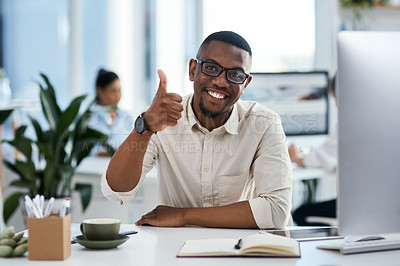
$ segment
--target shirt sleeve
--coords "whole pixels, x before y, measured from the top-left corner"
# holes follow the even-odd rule
[[[303,162],[306,167],[321,167],[326,171],[331,172],[335,170],[337,166],[337,125],[335,130],[331,133],[323,144],[315,150],[303,158]]]
[[[277,118],[267,129],[264,134],[259,145],[259,148],[256,153],[251,171],[255,181],[256,198],[250,199],[249,202],[253,215],[257,225],[260,229],[275,228],[284,228],[288,222],[290,217],[292,194],[292,172],[285,134],[284,134],[280,118]]]
[[[140,179],[136,187],[129,191],[125,192],[121,192],[113,191],[110,187],[107,181],[106,177],[106,173],[103,174],[101,178],[101,189],[104,196],[110,200],[114,201],[118,201],[122,204],[132,199],[140,187],[143,182],[146,175],[152,168],[154,163],[158,156],[158,149],[155,143],[157,135],[153,134],[148,146],[144,157],[142,171]]]

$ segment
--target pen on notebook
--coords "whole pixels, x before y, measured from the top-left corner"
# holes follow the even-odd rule
[[[239,238],[238,242],[237,243],[234,247],[236,249],[240,249],[241,247],[242,242],[242,238]]]

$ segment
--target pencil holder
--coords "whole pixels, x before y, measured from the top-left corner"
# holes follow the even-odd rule
[[[57,215],[53,215],[43,218],[28,218],[27,224],[28,226],[28,260],[64,260],[70,256],[71,252],[71,213],[62,218]]]

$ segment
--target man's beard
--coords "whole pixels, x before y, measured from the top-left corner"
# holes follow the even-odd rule
[[[207,117],[212,118],[216,118],[223,114],[223,111],[222,110],[218,112],[213,113],[209,111],[205,108],[203,103],[203,99],[201,98],[199,103],[199,107],[202,113]]]

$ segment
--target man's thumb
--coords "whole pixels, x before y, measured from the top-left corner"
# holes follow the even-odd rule
[[[160,81],[158,89],[158,92],[167,92],[167,77],[165,73],[160,69],[159,70],[158,68],[157,73],[159,77]]]

